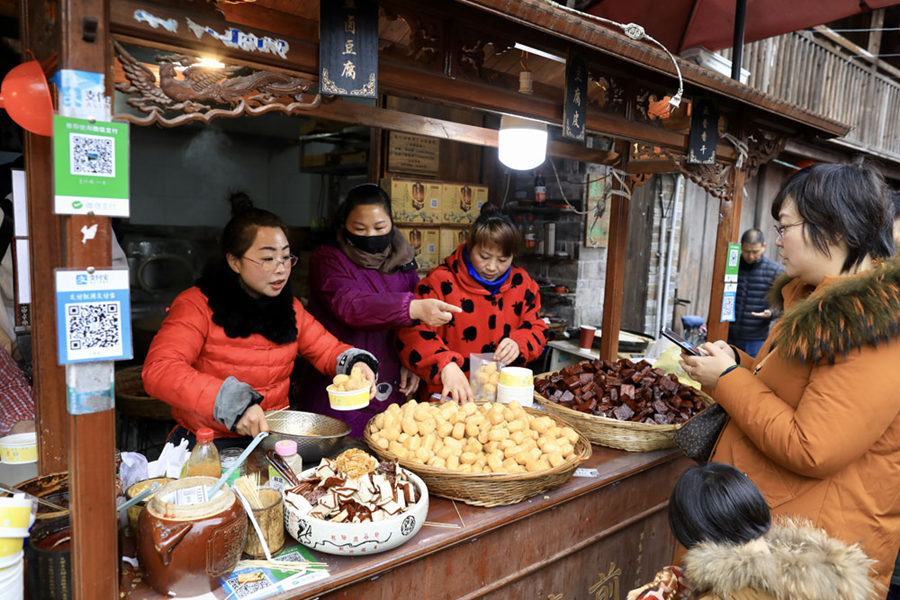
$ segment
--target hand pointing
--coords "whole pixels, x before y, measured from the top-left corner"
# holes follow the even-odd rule
[[[463,311],[460,307],[432,298],[425,299],[415,299],[410,304],[409,312],[412,319],[417,319],[431,327],[438,327],[447,324],[453,317],[453,313],[459,313]]]

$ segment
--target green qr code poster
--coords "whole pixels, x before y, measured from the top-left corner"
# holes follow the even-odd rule
[[[93,214],[99,216],[129,217],[129,124],[121,123],[94,121],[56,115],[53,122],[53,146],[55,193],[54,212],[58,214]]]

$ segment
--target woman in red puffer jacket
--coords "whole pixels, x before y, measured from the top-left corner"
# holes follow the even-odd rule
[[[325,374],[348,373],[358,362],[373,389],[378,362],[371,354],[343,343],[326,331],[289,292],[288,279],[297,257],[290,253],[285,224],[274,213],[254,208],[245,194],[233,195],[233,217],[225,227],[222,240],[226,264],[177,297],[149,349],[141,376],[147,393],[172,405],[174,417],[181,427],[169,438],[189,437],[200,427],[212,427],[217,438],[251,437],[269,428],[263,412],[287,407],[289,378],[298,353]]]

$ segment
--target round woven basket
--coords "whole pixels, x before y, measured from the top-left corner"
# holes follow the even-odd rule
[[[373,417],[368,423],[364,432],[364,438],[372,450],[383,459],[396,460],[403,467],[419,475],[426,484],[429,494],[467,503],[474,506],[489,507],[514,504],[539,494],[559,487],[569,479],[579,464],[590,457],[592,452],[589,440],[581,432],[575,447],[574,457],[556,467],[539,472],[508,474],[476,474],[455,472],[437,468],[404,459],[398,459],[396,455],[377,446],[372,435],[375,428]],[[523,406],[526,412],[536,416],[548,416],[560,426],[570,425],[557,416]]]
[[[123,369],[115,373],[116,410],[125,415],[131,417],[165,421],[172,420],[171,406],[148,395],[144,390],[141,378],[142,365]]]
[[[535,392],[534,399],[549,414],[557,417],[573,427],[586,437],[591,443],[632,452],[645,452],[674,447],[673,435],[683,424],[662,425],[639,423],[592,415],[562,406],[549,400]],[[713,401],[707,394],[699,393],[708,407]]]

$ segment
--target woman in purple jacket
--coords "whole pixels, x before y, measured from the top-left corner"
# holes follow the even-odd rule
[[[328,331],[350,345],[367,350],[379,359],[379,368],[375,398],[366,409],[355,411],[335,411],[330,408],[325,388],[332,381],[313,369],[305,367],[300,383],[300,408],[336,417],[348,423],[352,436],[360,436],[372,415],[383,411],[393,402],[401,402],[418,387],[419,378],[400,364],[393,342],[394,330],[421,321],[434,328],[446,324],[460,308],[436,299],[416,299],[413,291],[418,281],[413,249],[403,235],[394,233],[389,196],[378,185],[367,183],[352,188],[336,213],[336,246],[319,246],[310,258],[310,279],[311,295],[307,309]]]

